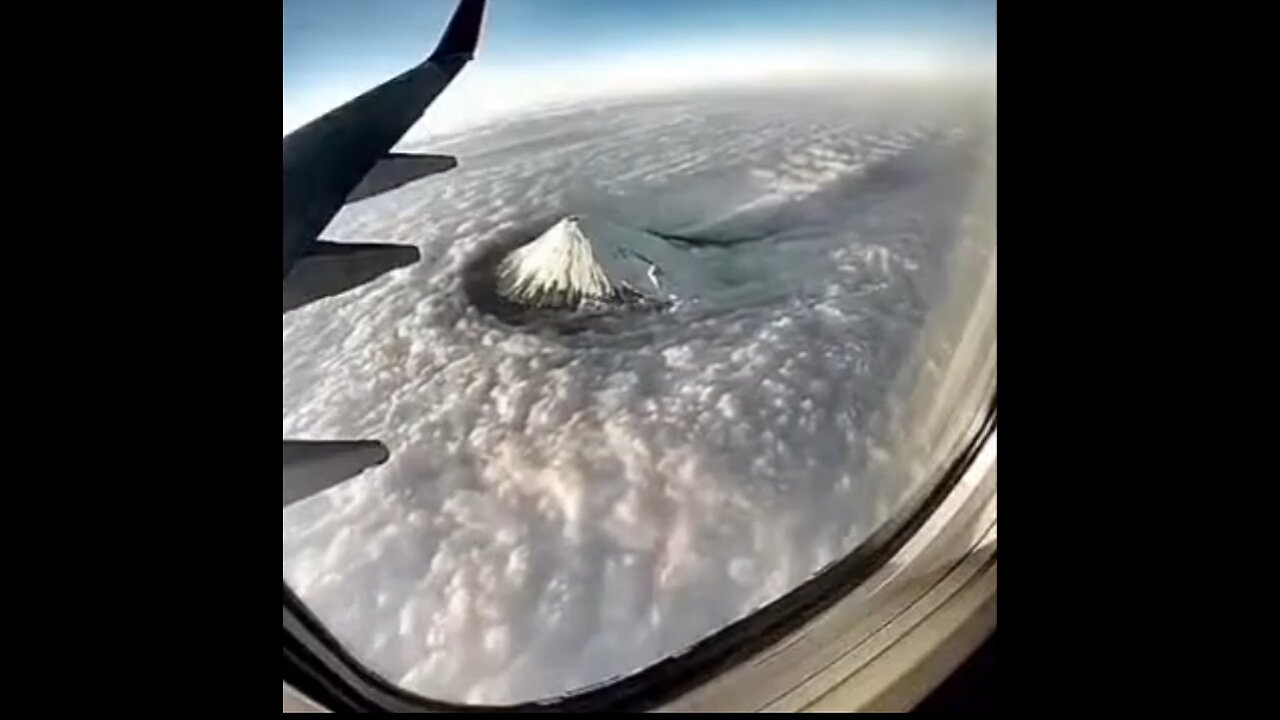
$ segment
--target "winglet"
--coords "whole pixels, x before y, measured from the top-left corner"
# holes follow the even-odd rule
[[[474,55],[478,42],[485,4],[485,0],[461,0],[452,17],[441,40],[428,60],[435,61],[459,57],[470,60]]]

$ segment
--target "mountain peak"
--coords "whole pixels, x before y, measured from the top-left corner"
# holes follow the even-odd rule
[[[533,307],[555,308],[578,307],[581,303],[592,301],[606,303],[621,299],[622,289],[613,282],[598,258],[594,245],[582,229],[578,215],[568,215],[557,222],[536,239],[514,251],[503,260],[498,269],[498,292],[512,302]]]

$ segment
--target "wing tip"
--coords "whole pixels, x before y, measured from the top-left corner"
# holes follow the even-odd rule
[[[478,44],[486,0],[460,0],[458,5],[437,47],[429,59],[434,60],[462,57],[469,60],[473,57]]]

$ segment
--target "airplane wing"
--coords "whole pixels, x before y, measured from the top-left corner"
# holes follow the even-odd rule
[[[486,0],[461,0],[434,52],[423,62],[289,134],[283,141],[283,312],[369,282],[391,270],[418,262],[417,247],[385,244],[342,244],[318,240],[320,234],[344,204],[368,198],[425,176],[450,170],[458,163],[450,156],[394,153],[390,151],[475,54]],[[283,442],[283,497],[285,506],[326,489],[387,460],[390,452],[376,440],[288,441]]]
[[[389,450],[380,442],[371,440],[349,441],[295,441],[283,441],[283,504],[286,506],[336,485],[358,474],[368,468],[384,463],[389,457]]]
[[[288,287],[294,267],[315,248],[316,239],[344,204],[454,166],[451,157],[390,154],[391,150],[474,55],[486,0],[461,0],[435,51],[423,62],[298,129],[283,139],[283,196],[284,204],[283,271],[284,283]],[[336,287],[330,294],[346,291],[349,287]]]

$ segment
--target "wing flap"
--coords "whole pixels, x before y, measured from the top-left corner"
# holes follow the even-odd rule
[[[347,198],[346,203],[352,203],[385,193],[422,178],[450,170],[458,165],[455,157],[444,155],[391,153],[376,164]]]
[[[286,506],[337,485],[369,468],[382,464],[389,458],[389,451],[381,442],[372,440],[344,441],[314,441],[284,440],[283,445],[283,504]]]
[[[421,258],[417,247],[392,244],[349,244],[317,241],[295,265],[283,281],[283,313],[322,298],[339,294],[372,281],[393,270],[416,263]]]

